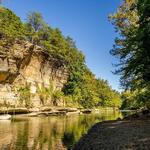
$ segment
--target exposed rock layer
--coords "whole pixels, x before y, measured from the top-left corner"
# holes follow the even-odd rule
[[[18,88],[28,86],[30,90],[30,93],[32,97],[32,104],[33,106],[37,106],[51,104],[51,102],[50,97],[46,102],[42,102],[38,93],[38,90],[43,88],[47,88],[47,89],[51,87],[53,91],[60,90],[61,90],[63,86],[67,81],[68,74],[67,71],[66,67],[61,62],[59,65],[59,60],[53,58],[40,47],[34,45],[28,42],[22,41],[16,41],[14,45],[5,49],[4,51],[0,51],[0,103],[3,104],[7,104],[8,103],[13,106],[20,105],[19,99],[19,95]],[[62,105],[61,102],[60,105]]]

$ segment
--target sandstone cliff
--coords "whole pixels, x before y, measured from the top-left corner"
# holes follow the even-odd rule
[[[50,90],[53,92],[59,90],[61,90],[64,84],[67,80],[68,74],[65,65],[52,57],[44,51],[43,51],[41,47],[36,46],[28,42],[22,41],[16,41],[12,46],[3,48],[4,50],[0,51],[0,104],[3,105],[22,106],[26,105],[25,104],[26,97],[25,96],[25,100],[21,100],[21,94],[25,94],[29,96],[30,96],[30,104],[33,106],[49,105],[53,105],[50,95],[45,96],[46,98],[44,99],[44,91],[48,93],[47,91]],[[60,101],[59,105],[62,105]],[[25,93],[20,93],[23,91]]]

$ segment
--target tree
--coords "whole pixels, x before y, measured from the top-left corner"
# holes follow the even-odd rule
[[[47,36],[45,35],[47,35],[48,27],[43,18],[41,14],[42,13],[36,12],[32,12],[28,14],[26,23],[25,25],[27,33],[28,36],[27,36],[30,41],[35,44],[39,44],[41,39],[44,40]],[[46,37],[43,39],[42,38],[42,37]]]
[[[121,80],[123,85],[127,87],[132,87],[137,85],[143,84],[150,81],[150,60],[149,45],[150,47],[149,40],[150,39],[149,32],[149,14],[150,10],[149,3],[147,0],[143,1],[138,0],[138,2],[134,1],[136,0],[132,0],[130,1],[125,1],[123,5],[120,8],[117,13],[110,17],[112,21],[120,35],[119,38],[116,38],[114,47],[111,53],[116,56],[119,57],[120,61],[119,68],[116,73],[120,73],[122,75]]]
[[[146,0],[138,0],[137,7],[138,14],[139,18],[139,26],[136,37],[138,46],[137,58],[138,58],[140,65],[138,64],[140,67],[140,68],[141,69],[137,70],[137,74],[139,71],[141,74],[142,79],[149,84],[150,84],[150,54],[149,50],[150,46],[150,1]]]
[[[32,12],[28,14],[27,19],[27,24],[29,24],[32,28],[34,31],[34,32],[38,32],[39,30],[43,29],[46,24],[44,21],[42,16],[41,13],[37,12]]]
[[[122,86],[127,87],[131,86],[135,75],[134,76],[134,72],[131,68],[131,64],[134,65],[132,61],[132,59],[134,56],[134,49],[136,48],[136,44],[134,40],[133,42],[133,39],[135,36],[136,31],[138,27],[137,20],[138,22],[138,18],[137,11],[133,6],[135,5],[135,0],[132,0],[128,1],[124,1],[123,5],[121,6],[115,14],[111,15],[110,14],[110,19],[115,27],[117,33],[118,31],[119,35],[120,36],[115,39],[115,46],[114,44],[112,51],[111,49],[111,54],[119,58],[119,64],[115,65],[118,67],[120,67],[114,72],[121,75],[121,80]]]
[[[115,43],[115,44],[112,51],[111,49],[111,54],[115,56],[119,57],[120,62],[117,66],[120,68],[115,72],[120,74],[121,76],[121,82],[123,86],[127,89],[130,89],[132,93],[133,91],[136,93],[134,97],[135,99],[139,99],[138,103],[140,107],[141,106],[144,105],[148,106],[149,104],[150,97],[148,93],[149,93],[150,89],[150,55],[149,51],[150,43],[150,19],[149,21],[150,15],[150,1],[146,0],[126,0],[123,4],[114,15],[111,15],[110,18],[112,22],[115,26],[117,32],[119,32],[120,36],[116,38]]]

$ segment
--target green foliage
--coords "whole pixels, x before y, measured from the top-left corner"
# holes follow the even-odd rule
[[[20,19],[20,18],[16,16],[13,12],[8,9],[4,8],[0,6],[0,46],[6,46],[13,42],[16,38],[20,39],[24,38],[24,28],[23,24]]]
[[[18,90],[20,97],[20,102],[21,106],[23,104],[25,104],[25,107],[31,107],[32,103],[31,105],[31,98],[30,87],[31,86],[27,85],[23,87],[20,87]]]
[[[96,85],[96,81],[95,76],[90,72],[91,71],[87,69],[87,71],[86,69],[83,75],[83,79],[80,85],[81,89],[81,95],[82,97],[80,101],[79,102],[82,106],[86,108],[90,108],[98,106],[98,104],[100,100],[98,96],[98,94],[96,90],[97,90],[96,87],[97,89]]]
[[[121,79],[122,83],[125,87],[134,87],[142,85],[150,81],[150,60],[149,45],[150,34],[149,26],[150,28],[149,21],[149,14],[150,10],[149,3],[147,0],[142,1],[138,0],[137,2],[134,0],[130,0],[132,1],[126,1],[120,8],[117,13],[116,13],[112,16],[111,17],[112,21],[115,26],[115,27],[120,34],[119,38],[116,38],[114,48],[111,52],[115,56],[119,57],[120,61],[120,65],[117,65],[121,67],[117,70],[117,73],[121,73],[122,77]]]
[[[43,86],[41,88],[37,86],[38,88],[37,87],[37,92],[40,98],[42,104],[44,105],[50,96],[52,95],[53,89],[52,87],[47,88]]]
[[[58,106],[58,103],[62,100],[63,96],[64,95],[62,91],[58,90],[57,89],[54,93],[53,91],[52,98],[52,102],[54,106]]]
[[[121,74],[121,82],[123,86],[127,87],[131,85],[132,85],[133,80],[135,80],[134,69],[132,68],[131,70],[132,64],[134,68],[135,67],[133,61],[131,60],[135,58],[134,55],[135,55],[134,48],[136,48],[135,40],[134,42],[133,39],[137,30],[138,26],[137,21],[138,23],[138,18],[137,11],[134,6],[135,4],[135,0],[132,0],[128,1],[124,1],[123,5],[120,7],[116,13],[110,16],[110,19],[115,27],[116,31],[121,35],[115,39],[115,46],[114,44],[112,51],[111,49],[111,54],[119,58],[119,64],[115,65],[118,67],[115,73]]]
[[[150,18],[150,1],[146,0],[138,0],[137,7],[138,14],[139,18],[139,23],[138,21],[139,27],[136,34],[135,38],[137,42],[137,48],[138,52],[136,54],[136,61],[140,61],[137,63],[136,62],[137,66],[136,67],[140,68],[135,70],[140,79],[142,78],[142,79],[146,85],[150,85],[150,54],[149,50],[150,46]]]
[[[135,93],[131,91],[124,91],[124,93],[123,91],[121,95],[122,103],[121,109],[126,109],[131,110],[129,109],[133,110],[131,109],[136,109],[136,103],[134,97]]]
[[[94,75],[89,71],[91,70],[86,69],[80,77],[80,79],[78,75],[77,81],[73,79],[72,81],[67,82],[67,87],[63,87],[66,89],[63,89],[63,90],[68,93],[64,93],[67,95],[72,95],[72,98],[74,102],[78,102],[79,104],[85,108],[91,108],[100,106],[119,107],[120,107],[121,104],[119,94],[111,89],[111,88],[108,84],[108,82],[100,79],[96,79]]]
[[[97,79],[97,89],[98,95],[101,101],[98,103],[102,105],[102,106],[113,107],[119,107],[121,106],[120,95],[120,94],[113,90],[112,89],[109,85],[107,81],[101,79]]]
[[[27,36],[28,40],[35,44],[40,44],[41,39],[42,40],[46,40],[48,37],[47,30],[48,32],[48,27],[44,20],[43,19],[42,15],[38,12],[33,12],[29,13],[27,17],[27,21],[25,25]]]
[[[122,102],[121,110],[122,109],[139,109],[141,108],[150,109],[150,90],[149,90],[146,88],[141,88],[143,89],[133,90],[135,91],[130,91],[130,90],[122,92],[121,96]]]
[[[131,0],[127,1],[124,1],[123,5],[122,5],[114,15],[110,16],[111,19],[116,28],[120,35],[118,38],[116,38],[114,47],[111,53],[115,56],[119,57],[120,62],[117,66],[120,68],[115,72],[121,74],[121,82],[123,86],[127,89],[130,89],[131,93],[130,97],[123,96],[123,107],[137,108],[142,107],[149,107],[150,99],[149,95],[150,85],[150,55],[149,51],[150,43],[150,19],[149,21],[150,15],[150,1],[146,0]]]

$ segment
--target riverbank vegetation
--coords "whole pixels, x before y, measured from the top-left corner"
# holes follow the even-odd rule
[[[121,7],[119,7],[116,13],[112,15],[110,15],[110,19],[115,27],[116,31],[118,32],[118,36],[115,40],[115,44],[112,50],[111,49],[111,54],[119,58],[119,62],[116,66],[117,68],[115,72],[116,74],[120,74],[121,76],[121,83],[124,89],[125,89],[123,93],[122,94],[122,98],[123,102],[122,105],[122,109],[136,109],[140,108],[149,109],[150,107],[150,1],[148,0],[127,0],[129,1],[124,1],[124,2]]]
[[[19,17],[15,15],[12,11],[4,7],[0,7],[0,52],[7,51],[7,48],[11,46],[17,40],[23,40],[31,42],[32,44],[40,46],[45,52],[55,63],[55,67],[64,66],[67,68],[69,75],[68,80],[63,89],[54,93],[46,89],[40,89],[37,91],[41,94],[41,99],[45,100],[45,99],[49,93],[52,97],[55,104],[59,99],[63,99],[69,106],[89,108],[98,107],[120,107],[121,103],[119,93],[112,89],[108,82],[102,79],[97,79],[87,66],[85,61],[85,57],[81,50],[78,49],[73,39],[69,37],[65,37],[58,28],[53,28],[48,25],[45,21],[42,16],[39,12],[32,12],[27,15],[26,22],[22,22]],[[28,91],[30,89],[26,90],[22,87],[20,90],[21,95],[23,95],[21,99],[27,96],[29,99]]]

